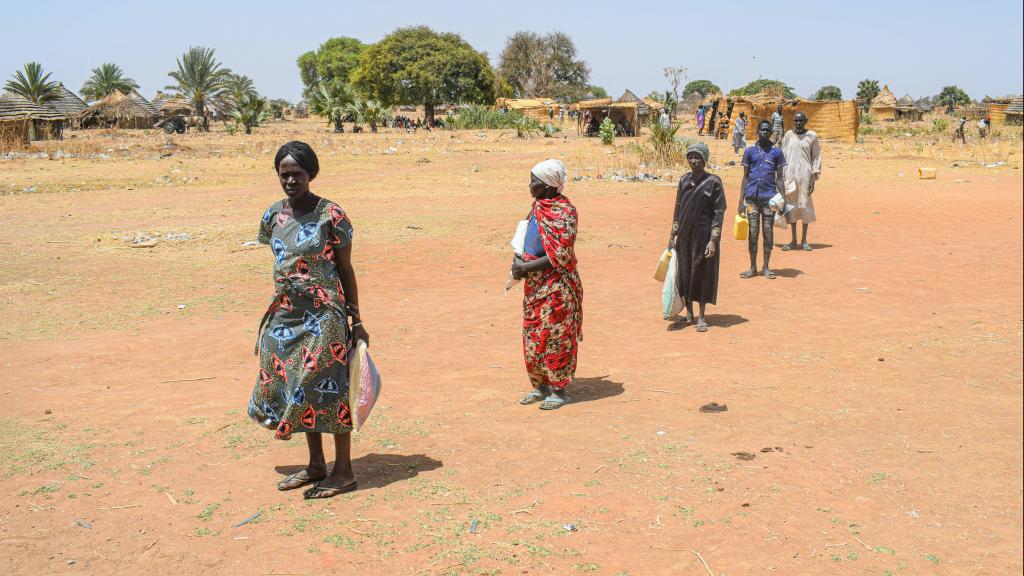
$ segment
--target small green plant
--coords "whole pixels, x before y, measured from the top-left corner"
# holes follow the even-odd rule
[[[219,507],[219,504],[214,503],[209,505],[201,512],[196,516],[201,520],[205,521],[209,521],[212,517],[215,512]]]
[[[875,484],[879,484],[887,478],[887,474],[883,472],[874,472],[869,480],[870,483]]]
[[[540,132],[541,128],[540,123],[535,119],[523,116],[520,116],[514,123],[514,127],[519,138],[529,139],[532,135]]]
[[[941,563],[940,558],[932,554],[926,554],[922,556],[926,560],[933,563],[933,564],[938,565]]]
[[[599,138],[603,145],[611,145],[613,142],[615,134],[615,128],[613,122],[606,116],[601,123],[599,129]]]
[[[545,138],[551,138],[562,130],[560,128],[550,123],[547,123],[542,126],[542,131]]]
[[[873,115],[869,114],[862,114],[860,121],[862,125],[872,125],[876,123],[876,120]]]
[[[943,118],[935,118],[932,122],[932,131],[936,133],[943,133],[947,131],[949,127],[949,121]]]

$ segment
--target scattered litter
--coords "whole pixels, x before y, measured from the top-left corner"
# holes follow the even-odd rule
[[[91,529],[92,527],[91,523],[81,518],[78,518],[73,522],[77,525],[83,528],[87,529]]]
[[[252,515],[233,525],[236,528],[242,526],[251,522],[255,520],[261,516],[261,512],[257,512],[257,513]]]
[[[719,404],[715,402],[711,402],[713,403],[706,404],[700,407],[699,411],[703,413],[717,413],[724,412],[728,410],[727,405],[723,404]]]
[[[184,310],[186,307],[186,305],[184,304],[179,304],[178,307],[179,310]]]
[[[578,530],[578,527],[574,524],[568,523],[570,524],[565,524],[563,525],[563,529],[568,532],[574,532]]]
[[[408,229],[417,230],[421,230],[422,228],[418,226],[411,225],[407,225],[406,228]]]
[[[73,558],[66,560],[66,564],[71,565],[75,564],[76,562],[77,561]]]
[[[744,461],[751,461],[755,459],[756,455],[752,453],[746,452],[735,452],[731,454],[738,459]]]
[[[241,243],[242,246],[254,246],[258,245],[258,241],[246,241]]]
[[[999,162],[986,164],[983,166],[986,168],[994,168],[1007,165],[1006,164],[1006,162],[1000,161]]]
[[[919,512],[915,510],[910,510],[912,511],[907,511],[906,514],[913,519],[918,519],[921,517],[920,516]]]
[[[662,436],[666,435],[666,432],[664,431],[657,431],[655,435]]]
[[[477,519],[473,519],[470,524],[468,532],[471,534],[478,534],[479,532],[479,522]]]

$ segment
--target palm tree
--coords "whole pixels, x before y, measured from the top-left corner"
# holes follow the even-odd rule
[[[333,124],[335,133],[343,132],[342,120],[351,112],[345,109],[355,102],[355,94],[350,86],[338,80],[331,81],[322,81],[316,85],[309,91],[308,98],[311,113],[323,117],[329,124]]]
[[[167,73],[178,85],[169,85],[167,89],[175,90],[179,96],[186,98],[191,102],[196,113],[203,118],[203,130],[209,130],[205,112],[208,106],[219,107],[225,95],[225,85],[232,72],[228,69],[221,67],[221,63],[216,61],[213,48],[191,47],[177,62],[178,70]]]
[[[225,100],[224,104],[228,105],[232,108],[236,108],[245,98],[258,96],[253,83],[252,79],[245,75],[230,74],[225,83]]]
[[[879,82],[876,80],[866,79],[859,82],[856,97],[863,110],[866,111],[870,108],[871,103],[876,96],[880,93]]]
[[[237,101],[230,115],[236,124],[243,127],[246,134],[251,134],[253,128],[258,126],[270,118],[270,111],[266,99],[253,95],[247,94]]]
[[[362,122],[368,123],[372,133],[376,133],[378,124],[385,124],[391,117],[386,107],[378,101],[372,100],[363,100],[362,104],[360,117]]]
[[[43,73],[42,65],[37,62],[30,62],[24,65],[24,71],[17,71],[12,77],[13,79],[6,82],[5,89],[21,96],[37,104],[45,103],[58,98],[60,94],[58,81],[49,81],[50,73]]]
[[[122,69],[114,63],[103,63],[99,67],[92,69],[90,78],[85,82],[80,90],[80,94],[87,100],[92,101],[104,98],[115,90],[128,93],[139,88],[138,83],[132,79],[123,77],[124,73]]]

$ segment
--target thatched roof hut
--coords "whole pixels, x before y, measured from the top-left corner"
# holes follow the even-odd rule
[[[924,110],[917,106],[914,99],[907,93],[897,101],[897,110],[896,115],[899,120],[919,121],[923,119]]]
[[[898,106],[896,98],[886,84],[879,93],[872,101],[869,110],[870,114],[879,120],[895,120]]]
[[[757,124],[763,120],[769,120],[780,104],[783,105],[784,126],[793,126],[793,117],[798,112],[802,112],[806,115],[808,128],[814,131],[822,139],[852,143],[856,141],[860,119],[860,110],[856,100],[842,101],[817,101],[797,99],[787,100],[769,94],[760,94],[755,96],[731,97],[720,96],[719,111],[728,110],[728,99],[733,101],[733,109],[730,118],[730,134],[734,123],[740,112],[745,112],[749,121],[747,127],[747,141],[756,141]]]
[[[147,100],[137,91],[133,89],[128,95],[128,97],[134,99],[140,103],[148,110],[154,115],[159,115],[160,107],[154,104]]]
[[[607,116],[615,124],[617,134],[621,136],[634,136],[638,134],[640,129],[640,106],[648,107],[641,102],[612,102],[608,99],[602,99],[577,102],[574,107],[582,113],[578,119],[578,131],[592,137],[594,131],[584,124],[583,118],[587,113],[599,125]]]
[[[496,108],[504,108],[517,111],[528,117],[544,122],[549,120],[551,112],[556,116],[559,112],[559,104],[551,98],[518,99],[498,98],[496,102]]]
[[[33,140],[52,139],[61,139],[63,127],[66,117],[54,108],[36,104],[18,95],[6,91],[0,97],[0,143],[27,143]]]
[[[1021,125],[1024,121],[1024,96],[1019,96],[1014,98],[1004,111],[1005,119],[1005,124],[1010,125]]]
[[[63,83],[59,83],[59,95],[57,99],[48,103],[48,105],[56,110],[67,118],[71,118],[88,108],[87,104],[75,94],[64,86]]]
[[[152,128],[158,116],[141,101],[116,90],[97,102],[78,115],[82,128],[101,127],[105,128],[140,129]]]
[[[166,97],[160,101],[159,113],[164,117],[176,115],[192,115],[192,106],[190,102],[180,97]]]
[[[986,114],[993,125],[1004,125],[1006,120],[1006,110],[1012,102],[1012,98],[990,98],[986,97],[982,102],[986,108]]]
[[[622,96],[619,97],[618,102],[642,102],[642,100],[638,97],[630,90],[626,89]]]

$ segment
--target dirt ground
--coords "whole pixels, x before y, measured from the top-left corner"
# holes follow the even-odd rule
[[[1018,574],[1022,571],[1022,187],[1020,131],[960,149],[943,136],[826,145],[810,253],[774,251],[777,280],[738,278],[747,260],[745,242],[723,239],[720,296],[705,334],[661,320],[660,285],[650,278],[668,235],[678,168],[642,182],[615,181],[641,170],[624,139],[611,148],[577,137],[522,140],[503,132],[329,134],[321,123],[310,120],[266,126],[251,136],[216,133],[173,136],[100,132],[43,145],[44,155],[0,160],[0,353],[4,374],[0,395],[0,563],[5,574],[493,575]],[[303,502],[300,492],[277,492],[275,481],[306,462],[303,438],[281,443],[244,414],[258,363],[251,353],[257,326],[272,291],[269,249],[250,246],[263,210],[281,196],[271,165],[278,144],[298,137],[319,152],[323,169],[313,189],[345,207],[356,227],[354,250],[363,314],[385,385],[380,404],[352,447],[359,491],[327,501]],[[550,414],[515,403],[528,386],[520,354],[520,292],[503,294],[515,221],[529,211],[528,170],[538,159],[563,157],[576,180],[565,190],[582,214],[578,253],[585,290],[585,333],[571,405]],[[726,185],[732,219],[741,173],[724,141],[713,143],[713,163]],[[937,180],[917,180],[920,166],[937,167]],[[726,413],[699,412],[709,402],[728,405]],[[134,238],[161,240],[150,248],[132,247]]]

